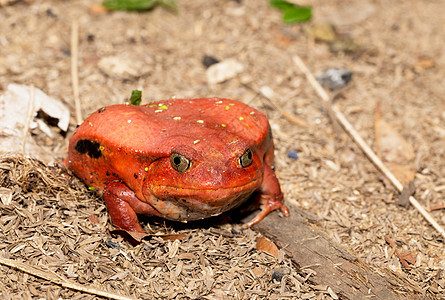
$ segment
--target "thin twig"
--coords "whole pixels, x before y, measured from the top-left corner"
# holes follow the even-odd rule
[[[79,89],[78,66],[78,54],[79,32],[79,25],[77,21],[73,21],[72,25],[71,36],[71,70],[72,84],[73,94],[75,105],[75,114],[77,124],[81,124],[82,120],[80,101],[79,94]]]
[[[403,186],[400,182],[383,163],[377,155],[372,150],[361,137],[359,134],[334,104],[331,108],[333,115],[343,128],[371,161],[396,188],[399,192],[403,192]],[[330,99],[328,95],[315,78],[314,76],[306,66],[299,56],[294,56],[293,59],[298,68],[304,73],[309,82],[328,107],[329,105]],[[409,196],[409,201],[434,228],[445,238],[445,231],[413,196]]]
[[[30,265],[20,262],[13,260],[0,257],[0,264],[5,265],[9,267],[14,268],[26,273],[30,274],[66,288],[72,289],[78,291],[87,293],[112,299],[123,300],[129,300],[134,298],[128,297],[89,287],[69,281],[61,277],[54,273],[42,270]]]
[[[430,205],[430,209],[431,211],[436,210],[445,209],[445,205],[444,203],[440,204],[441,203],[435,203],[437,204],[432,204]]]
[[[29,103],[29,107],[27,116],[27,120],[23,131],[22,143],[22,147],[21,151],[24,155],[25,154],[25,150],[26,140],[30,126],[31,121],[33,116],[34,107],[35,93],[34,86],[31,86],[29,89],[29,96],[30,98]]]

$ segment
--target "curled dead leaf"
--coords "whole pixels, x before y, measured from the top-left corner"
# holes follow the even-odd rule
[[[417,257],[417,255],[411,251],[407,250],[400,252],[400,259],[402,259],[413,265],[415,264]]]
[[[262,236],[256,239],[256,249],[264,251],[272,255],[277,258],[278,258],[278,247],[271,241],[265,237],[263,236]]]
[[[113,233],[121,235],[126,239],[132,243],[134,244],[134,242],[140,243],[145,237],[150,237],[153,235],[151,234],[146,233],[134,232],[129,231],[119,228],[115,228],[117,229],[111,230],[111,233]]]
[[[411,268],[412,267],[408,264],[414,265],[416,261],[417,255],[412,252],[407,250],[401,251],[398,250],[395,244],[392,240],[387,234],[385,237],[386,242],[394,249],[394,253],[396,254],[399,259],[401,264],[408,270],[410,270]]]

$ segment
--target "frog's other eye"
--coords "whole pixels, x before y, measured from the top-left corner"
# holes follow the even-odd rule
[[[184,172],[189,169],[191,165],[191,161],[184,156],[178,153],[175,153],[175,152],[170,155],[170,161],[173,168],[180,173]]]
[[[251,150],[249,149],[248,148],[240,158],[240,164],[242,168],[245,168],[251,164],[253,159],[253,155]]]

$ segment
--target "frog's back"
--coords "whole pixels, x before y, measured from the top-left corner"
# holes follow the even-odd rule
[[[268,122],[265,115],[249,106],[235,100],[216,98],[204,99],[172,99],[139,106],[127,105],[115,105],[102,108],[95,112],[82,123],[70,140],[68,165],[71,170],[91,186],[101,189],[111,180],[119,179],[123,175],[113,169],[113,165],[125,165],[125,169],[135,170],[161,157],[168,157],[172,149],[179,145],[192,145],[203,153],[216,145],[226,145],[242,140],[254,149],[263,153],[270,140]]]
[[[170,152],[172,144],[185,143],[207,140],[211,141],[229,135],[234,136],[245,141],[251,146],[255,146],[261,143],[267,136],[269,131],[267,118],[264,114],[243,103],[234,100],[217,98],[208,98],[204,99],[172,99],[140,106],[124,105],[115,105],[99,109],[83,122],[70,141],[86,139],[99,142],[105,147],[114,147],[122,150],[127,149],[138,153],[156,157]]]

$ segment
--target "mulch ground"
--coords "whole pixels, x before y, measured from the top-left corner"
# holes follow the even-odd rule
[[[260,1],[179,1],[179,14],[160,9],[144,13],[113,12],[101,13],[94,10],[91,1],[30,1],[0,1],[0,92],[4,93],[9,83],[34,85],[74,110],[70,63],[70,34],[73,20],[79,22],[79,88],[83,117],[102,106],[123,102],[133,89],[142,89],[144,102],[169,98],[217,96],[238,99],[265,112],[270,119],[276,146],[276,170],[288,205],[302,211],[315,229],[325,232],[332,240],[366,263],[410,282],[416,297],[439,299],[445,295],[445,241],[413,208],[398,206],[399,194],[364,156],[360,150],[330,119],[319,98],[291,58],[298,54],[316,75],[331,67],[347,68],[353,72],[352,82],[335,96],[335,102],[372,148],[376,147],[374,128],[375,109],[380,102],[382,117],[413,146],[415,154],[415,198],[428,210],[441,226],[445,226],[445,216],[443,206],[445,199],[445,84],[445,56],[443,52],[445,3],[438,1],[415,1],[395,3],[391,1],[309,1],[314,8],[314,18],[309,25],[283,25],[280,13]],[[330,287],[311,284],[311,277],[316,276],[317,266],[294,266],[281,248],[275,256],[258,248],[259,233],[246,229],[226,216],[186,227],[158,220],[144,219],[144,226],[154,235],[136,247],[111,231],[104,203],[74,178],[67,177],[57,169],[20,156],[3,155],[0,162],[0,256],[0,296],[6,299],[55,299],[59,298],[92,299],[99,297],[91,289],[97,289],[125,297],[146,298],[270,299],[279,298],[337,299]],[[239,75],[220,84],[208,84],[202,60],[206,54],[223,61],[234,58],[245,67]],[[351,52],[335,50],[326,43],[315,40],[310,31],[312,24],[332,23],[343,39],[351,39],[358,45]],[[67,139],[76,127],[73,116],[69,134],[51,139],[36,130],[32,136],[60,162],[66,155]],[[135,67],[122,73],[112,69],[105,63],[118,60]],[[404,266],[400,256],[407,258],[408,267]],[[292,121],[283,111],[299,119]],[[296,151],[297,159],[288,151]]]

